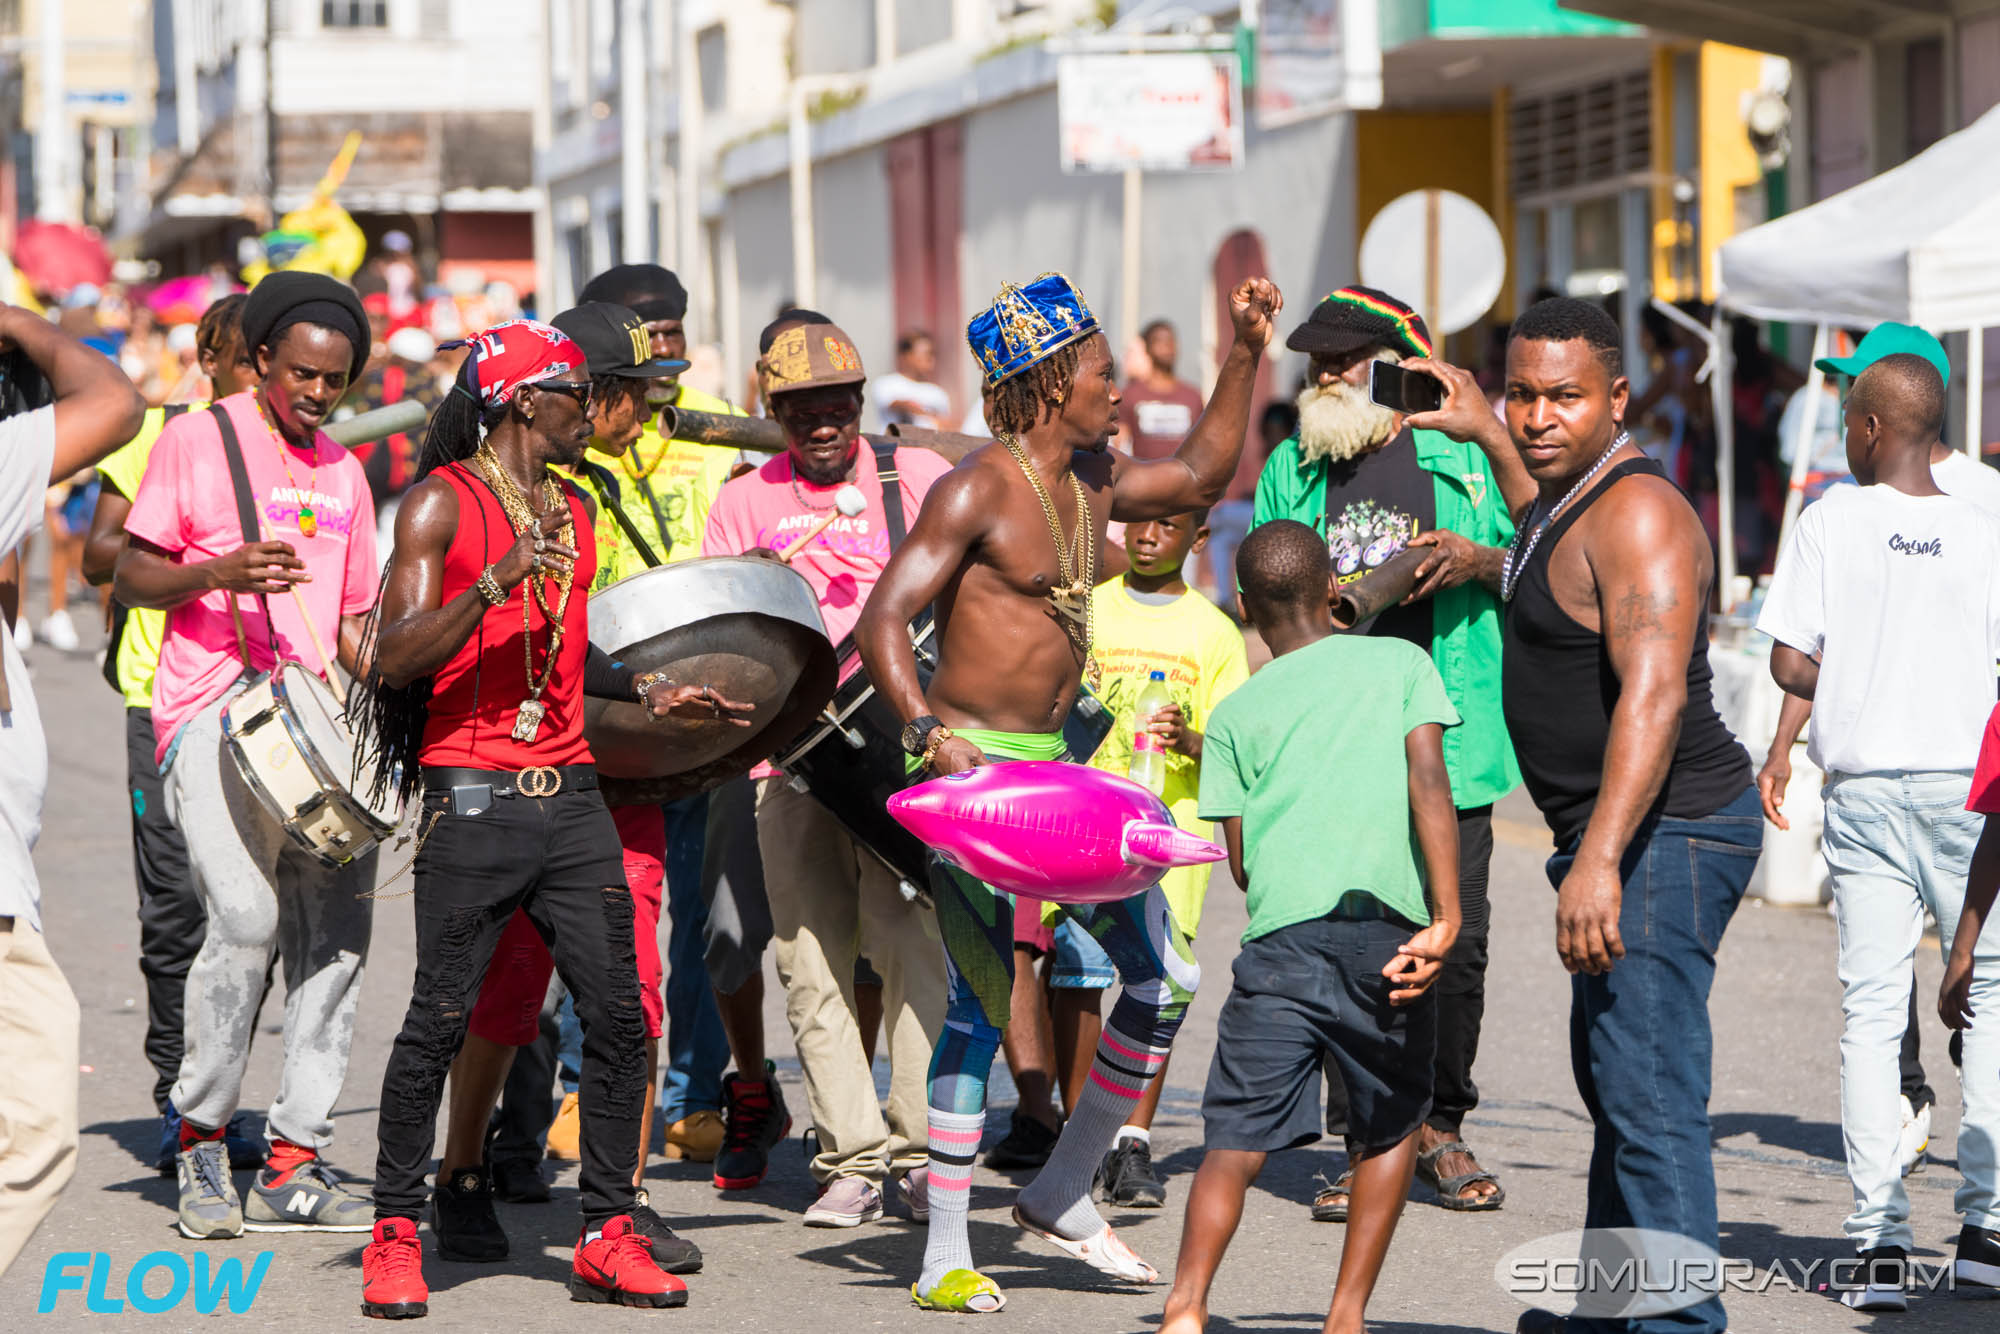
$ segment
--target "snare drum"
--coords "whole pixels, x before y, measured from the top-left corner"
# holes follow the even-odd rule
[[[226,747],[247,786],[294,842],[330,866],[347,865],[390,835],[401,819],[401,804],[393,789],[376,802],[363,795],[364,780],[358,780],[352,738],[340,699],[328,683],[295,662],[281,662],[272,673],[261,675],[222,709],[222,728]]]
[[[791,776],[794,786],[814,797],[860,843],[916,891],[928,891],[928,848],[886,813],[887,798],[908,786],[907,756],[899,744],[904,721],[875,690],[851,638],[841,645],[842,684],[818,719],[771,762]],[[1062,729],[1069,754],[1079,762],[1088,762],[1108,734],[1113,722],[1110,710],[1083,684]],[[937,667],[933,624],[928,610],[910,627],[920,682],[927,689]]]

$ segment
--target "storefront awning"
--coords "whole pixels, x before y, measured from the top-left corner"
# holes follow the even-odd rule
[[[1562,8],[1646,25],[1652,28],[1784,55],[1835,54],[1912,27],[1934,32],[1951,7],[1938,0],[1558,0]]]

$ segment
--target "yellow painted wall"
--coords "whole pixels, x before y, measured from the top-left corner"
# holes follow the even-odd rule
[[[1369,111],[1356,114],[1356,244],[1376,214],[1395,198],[1412,191],[1433,188],[1450,190],[1466,196],[1500,221],[1495,205],[1497,180],[1504,179],[1504,164],[1496,171],[1494,119],[1490,110],[1460,111]],[[1503,225],[1501,232],[1512,263],[1512,231]],[[1503,287],[1503,301],[1511,288]]]
[[[1715,250],[1735,233],[1735,196],[1738,189],[1759,183],[1763,173],[1742,121],[1742,95],[1759,87],[1765,57],[1761,53],[1713,42],[1703,43],[1699,55],[1700,193],[1700,276],[1703,300],[1714,300],[1713,266]]]
[[[1670,301],[1690,295],[1677,290],[1673,262],[1674,250],[1678,240],[1672,189],[1675,161],[1673,131],[1675,47],[1663,44],[1653,47],[1651,67],[1651,154],[1654,182],[1651,192],[1652,244],[1652,291]]]

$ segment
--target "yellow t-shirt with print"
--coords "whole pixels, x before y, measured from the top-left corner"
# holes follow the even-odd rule
[[[616,482],[616,504],[652,550],[666,565],[699,557],[708,514],[715,493],[728,478],[739,452],[736,448],[661,437],[656,424],[650,421],[637,442],[619,459],[591,451],[586,461],[606,470]],[[609,499],[593,484],[600,508],[596,529],[599,561],[593,592],[648,567],[613,515],[602,511]],[[691,411],[736,416],[746,415],[725,400],[682,386],[675,406]]]
[[[127,708],[151,709],[154,678],[164,634],[167,612],[144,608],[128,609],[115,663],[115,673]],[[98,463],[99,478],[128,500],[135,498],[153,449],[169,417],[167,407],[146,410],[140,431],[132,440]],[[204,404],[175,405],[175,412],[206,408]]]
[[[1100,584],[1093,594],[1093,653],[1104,674],[1098,694],[1115,718],[1112,729],[1091,762],[1095,767],[1124,775],[1131,765],[1136,727],[1136,700],[1154,670],[1164,671],[1169,691],[1192,729],[1205,732],[1210,712],[1248,676],[1243,637],[1235,624],[1200,593],[1191,589],[1163,604],[1139,600],[1122,577]],[[1169,751],[1163,798],[1180,827],[1209,835],[1197,818],[1199,765],[1194,758]],[[1211,865],[1171,868],[1161,883],[1178,922],[1192,936],[1199,922]]]

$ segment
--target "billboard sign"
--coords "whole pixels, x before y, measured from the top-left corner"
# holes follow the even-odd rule
[[[1240,166],[1244,153],[1242,97],[1238,62],[1232,51],[1189,50],[1136,53],[1073,52],[1061,55],[1058,71],[1061,168],[1069,173],[1113,173],[1133,169],[1152,171],[1228,170]]]

